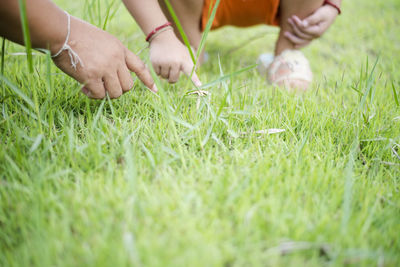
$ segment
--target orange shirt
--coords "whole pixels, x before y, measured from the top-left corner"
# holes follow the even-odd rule
[[[279,25],[278,12],[280,0],[221,0],[211,28],[214,29],[227,25],[242,27],[246,27],[260,24],[275,25]],[[202,15],[201,28],[203,31],[210,16],[216,0],[204,0],[203,12]]]

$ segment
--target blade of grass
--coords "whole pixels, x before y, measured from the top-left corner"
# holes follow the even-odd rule
[[[209,17],[205,28],[203,32],[202,37],[200,41],[199,46],[197,50],[196,59],[196,63],[200,56],[202,51],[204,48],[207,38],[208,34],[211,29],[218,7],[220,2],[220,0],[217,0],[212,10],[210,17]]]
[[[183,166],[186,167],[186,161],[184,155],[184,150],[183,152],[181,141],[179,137],[178,133],[170,107],[171,107],[167,98],[164,88],[161,83],[158,77],[153,68],[152,64],[147,64],[149,67],[150,72],[158,89],[158,94],[160,97],[162,105],[163,108],[154,107],[163,115],[163,116],[167,118],[169,126],[170,126],[174,136],[180,157],[179,157]]]
[[[182,26],[176,14],[173,9],[172,5],[170,4],[169,0],[164,0],[165,3],[172,17],[174,22],[177,27],[180,34],[184,42],[184,43],[188,49],[192,60],[194,65],[196,65],[196,59],[191,48],[191,46],[187,36],[184,31]]]
[[[395,86],[393,80],[392,82],[392,87],[394,99],[397,106],[398,107],[400,106],[399,102],[398,97]]]
[[[310,127],[310,128],[307,132],[305,136],[302,140],[300,146],[298,150],[298,158],[300,159],[302,155],[302,152],[307,142],[308,141],[312,131],[312,127]]]
[[[38,90],[32,90],[33,101],[35,105],[35,107],[34,111],[36,112],[38,119],[39,123],[38,124],[40,132],[41,133],[43,133],[43,130],[41,126],[41,122],[40,107],[38,96]]]
[[[92,24],[94,24],[92,10],[92,4],[86,0],[85,3],[85,7],[84,5],[85,9],[84,13],[86,16],[86,20],[87,20]]]
[[[1,57],[1,67],[0,74],[3,75],[4,75],[4,70],[5,54],[5,50],[6,40],[3,36],[2,40],[2,44]],[[4,101],[6,96],[5,95],[5,88],[4,86],[0,86],[2,87],[2,93],[1,98],[2,96],[2,102]],[[1,85],[2,85],[1,81],[0,84]],[[4,110],[4,105],[3,108]]]
[[[237,45],[226,52],[227,55],[229,55],[243,48],[244,48],[253,42],[259,39],[265,38],[268,34],[274,34],[274,32],[269,30],[267,31],[258,32],[257,34],[256,34],[248,38],[247,38]]]
[[[23,32],[24,42],[26,49],[28,68],[31,74],[33,72],[33,68],[32,51],[30,35],[27,17],[26,6],[26,0],[18,0],[19,4],[20,13],[21,21]]]
[[[16,94],[21,98],[34,110],[35,110],[35,106],[32,100],[26,95],[16,86],[10,81],[5,77],[2,75],[0,75],[0,80],[1,80]]]
[[[101,17],[102,19],[101,10],[101,4],[100,0],[97,0],[97,10],[98,14],[97,12],[98,22],[98,27],[100,27],[101,23]]]
[[[375,77],[374,75],[375,69],[377,65],[379,58],[377,58],[369,75],[366,71],[366,74],[369,77],[365,77],[367,80],[366,88],[363,95],[361,100],[359,106],[360,109],[364,109],[365,104],[367,100],[367,97],[370,96],[371,89],[374,81],[375,81]],[[368,71],[368,67],[367,65],[367,70],[365,70]]]
[[[120,6],[121,2],[119,2],[119,3],[115,9],[111,12],[110,12],[114,6],[115,0],[113,0],[109,6],[108,7],[107,6],[106,17],[104,21],[102,29],[105,30],[106,30],[107,25],[109,21],[111,21],[113,17],[114,17]]]
[[[47,88],[47,92],[50,94],[52,91],[53,86],[52,83],[51,71],[52,61],[50,51],[46,50],[46,76]]]
[[[103,99],[101,102],[101,103],[95,116],[92,123],[92,128],[94,129],[97,125],[97,123],[102,113],[104,105],[106,101],[106,99]]]
[[[231,97],[232,93],[231,88],[233,87],[228,87],[228,84],[226,82],[222,82],[223,87],[225,88],[225,92],[228,93],[227,97],[227,101],[228,105],[231,105],[232,102]],[[218,58],[220,73],[221,76],[224,76],[225,75],[222,68],[222,64],[221,63],[219,54],[218,53]]]
[[[131,145],[127,142],[128,143],[124,146],[125,148],[125,160],[126,164],[125,173],[125,179],[129,181],[133,184],[135,184],[137,175],[137,168],[135,162],[133,153],[132,149],[132,145]]]
[[[222,82],[226,90],[225,91],[224,97],[222,99],[219,106],[215,117],[207,131],[206,135],[202,141],[201,142],[201,147],[204,147],[207,143],[211,136],[216,123],[219,119],[224,107],[226,106],[227,100],[230,93],[229,88],[228,90],[227,85],[225,82],[226,78],[225,80],[222,80]],[[220,71],[221,76],[224,77],[221,62],[219,57],[218,56],[218,60]]]
[[[114,1],[112,1],[112,3],[107,7],[105,19],[103,23],[102,29],[105,30],[106,30],[106,27],[109,20],[110,12],[111,9],[114,3]]]
[[[30,155],[32,153],[38,148],[42,141],[44,137],[44,135],[43,134],[39,134],[35,139],[30,149],[29,150]]]
[[[23,111],[28,115],[30,116],[44,126],[48,127],[49,126],[47,122],[40,120],[36,114],[35,114],[30,110],[22,104],[17,100],[16,99],[16,103],[21,109]]]
[[[4,75],[4,65],[5,53],[5,49],[6,39],[4,38],[2,38],[2,43],[1,58],[1,72],[0,70],[1,75]]]
[[[146,155],[149,161],[151,167],[154,169],[156,168],[156,163],[154,158],[151,152],[147,148],[144,144],[141,144],[142,149]]]
[[[210,17],[209,17],[205,28],[203,32],[202,37],[200,41],[199,46],[197,50],[196,56],[195,63],[190,75],[189,79],[190,81],[195,71],[197,62],[200,57],[201,53],[204,48],[208,35],[209,31],[211,30],[212,24],[214,20],[220,1],[221,0],[217,0],[212,10]]]
[[[357,135],[354,140],[352,146],[348,156],[348,161],[346,166],[345,175],[345,181],[343,195],[342,211],[341,230],[343,234],[346,234],[349,221],[351,217],[352,210],[351,205],[352,205],[352,201],[354,177],[354,167],[356,158],[358,153],[359,143]]]
[[[258,64],[254,64],[247,67],[243,68],[239,70],[226,75],[222,76],[217,79],[213,81],[203,85],[199,87],[195,90],[188,91],[187,93],[189,93],[200,90],[212,87],[235,76],[242,73],[250,70],[255,68],[257,65]]]

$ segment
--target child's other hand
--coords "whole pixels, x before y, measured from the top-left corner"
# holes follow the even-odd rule
[[[288,19],[288,21],[292,28],[293,32],[284,32],[285,37],[295,44],[295,48],[299,49],[309,44],[313,40],[322,36],[331,25],[334,21],[338,14],[338,11],[330,5],[324,5],[317,9],[314,13],[308,17],[302,20],[298,17],[294,15]]]
[[[134,84],[130,71],[135,72],[139,79],[152,91],[157,91],[150,73],[143,62],[135,55],[126,48],[118,39],[107,33],[81,20],[71,17],[71,34],[69,44],[72,48],[79,56],[83,64],[77,64],[76,71],[71,65],[71,61],[67,52],[65,51],[53,59],[56,65],[63,71],[84,85],[82,92],[91,98],[100,99],[104,98],[107,92],[110,98],[117,98],[132,89]]]
[[[150,59],[153,65],[155,71],[158,75],[167,80],[171,83],[174,83],[178,81],[181,71],[189,77],[191,74],[194,65],[188,50],[176,37],[173,31],[166,31],[157,36],[151,41],[150,48]],[[192,76],[192,82],[198,87],[202,85],[202,84],[195,72],[194,72]]]

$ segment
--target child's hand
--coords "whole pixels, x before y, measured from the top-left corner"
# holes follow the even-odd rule
[[[314,39],[318,38],[324,34],[327,29],[331,26],[338,14],[338,11],[330,5],[324,5],[317,9],[314,13],[308,17],[302,20],[295,16],[293,16],[287,20],[293,29],[293,33],[289,32],[284,33],[285,37],[295,44],[295,48],[299,49],[307,45]]]
[[[69,45],[79,56],[83,64],[77,64],[76,71],[71,65],[71,61],[67,52],[65,51],[53,59],[56,65],[66,73],[78,81],[84,84],[82,92],[91,98],[100,99],[104,98],[107,92],[110,98],[117,98],[132,89],[134,84],[130,71],[135,72],[139,79],[152,91],[157,91],[150,73],[143,62],[135,55],[126,48],[118,39],[107,33],[81,20],[71,17],[71,33]]]
[[[167,80],[171,83],[174,83],[178,81],[181,71],[189,77],[191,74],[194,65],[188,50],[176,37],[173,31],[166,31],[157,36],[151,41],[150,48],[150,59],[153,65],[155,71],[158,75]],[[202,85],[202,84],[195,72],[194,72],[192,76],[192,80],[194,84],[198,87]]]

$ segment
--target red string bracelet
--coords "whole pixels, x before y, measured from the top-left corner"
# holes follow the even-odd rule
[[[337,10],[339,15],[342,13],[340,7],[337,5],[328,0],[325,0],[323,4],[324,5],[329,5],[333,7]]]
[[[153,36],[155,34],[161,30],[172,25],[172,23],[170,22],[166,22],[166,23],[162,25],[157,27],[152,31],[148,34],[145,40],[147,41],[145,42],[149,42],[149,41]]]

